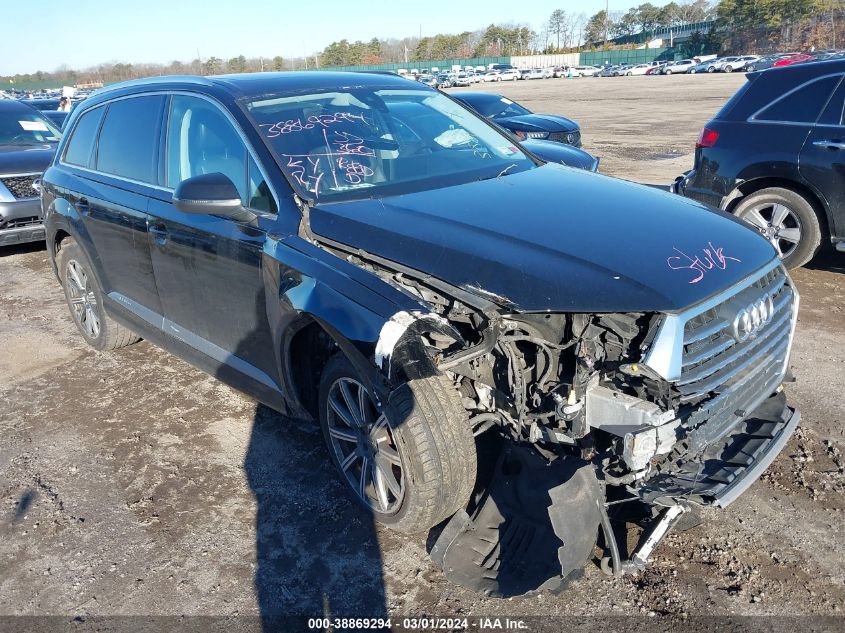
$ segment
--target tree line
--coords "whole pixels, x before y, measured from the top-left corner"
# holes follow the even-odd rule
[[[765,52],[782,49],[825,48],[845,45],[845,0],[682,0],[670,2],[660,7],[648,2],[632,6],[629,10],[608,13],[602,10],[591,16],[557,9],[536,29],[527,24],[495,24],[473,31],[393,38],[373,38],[368,41],[339,40],[306,57],[285,58],[281,56],[248,58],[242,55],[228,59],[215,57],[159,64],[104,63],[84,70],[77,70],[62,66],[53,71],[0,78],[0,87],[12,79],[17,83],[47,81],[68,85],[91,82],[105,83],[161,74],[211,74],[290,70],[319,67],[385,63],[409,63],[428,60],[558,53],[602,47],[615,38],[639,35],[638,40],[648,39],[655,31],[687,23],[713,20],[714,28],[693,37],[687,48],[699,52]]]

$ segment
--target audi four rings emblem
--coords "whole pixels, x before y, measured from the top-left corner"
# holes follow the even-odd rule
[[[738,312],[732,323],[732,336],[736,341],[741,342],[756,337],[760,330],[772,320],[774,311],[773,297],[767,294]]]

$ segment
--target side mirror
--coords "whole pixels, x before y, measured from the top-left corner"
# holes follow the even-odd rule
[[[243,207],[240,194],[231,180],[221,172],[197,175],[180,182],[173,193],[173,203],[175,208],[183,213],[216,215],[231,218],[237,221],[250,222],[254,220],[256,216]]]

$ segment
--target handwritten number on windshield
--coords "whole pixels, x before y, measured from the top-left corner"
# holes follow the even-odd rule
[[[264,129],[268,138],[275,138],[282,135],[315,129],[316,128],[325,129],[335,124],[344,122],[349,123],[361,123],[372,128],[371,122],[367,120],[363,114],[356,114],[340,112],[329,114],[312,115],[306,118],[304,123],[301,118],[279,121],[274,123],[260,124],[260,127]]]

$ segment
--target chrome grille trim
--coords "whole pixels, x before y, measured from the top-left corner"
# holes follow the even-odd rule
[[[721,342],[726,339],[722,344],[730,343],[724,348],[720,345],[714,347],[714,353],[699,360],[687,360],[688,354],[684,353],[682,376],[675,384],[684,385],[701,380],[720,370],[736,360],[743,354],[752,353],[764,341],[772,337],[774,332],[781,330],[783,325],[789,321],[791,316],[790,311],[786,310],[791,296],[782,296],[775,306],[775,318],[763,328],[763,332],[757,337],[739,344],[723,331],[718,334],[719,338],[713,342]],[[701,350],[699,350],[693,358],[697,359]],[[695,365],[691,370],[686,368]],[[708,350],[705,346],[702,350]]]
[[[680,379],[682,374],[685,330],[686,324],[693,319],[733,298],[740,293],[756,284],[765,283],[766,279],[771,280],[780,275],[784,276],[793,294],[793,329],[797,315],[799,296],[778,259],[773,259],[770,263],[723,291],[691,307],[676,313],[665,314],[653,342],[644,355],[642,362],[668,381],[673,382]]]

